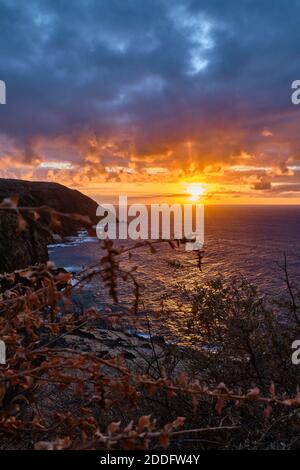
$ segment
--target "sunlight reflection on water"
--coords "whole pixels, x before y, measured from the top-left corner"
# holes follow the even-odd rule
[[[278,265],[283,259],[283,253],[287,254],[291,277],[296,281],[300,282],[300,206],[280,207],[253,206],[247,207],[218,207],[205,208],[205,252],[203,272],[199,272],[193,259],[193,253],[188,253],[183,249],[174,251],[165,245],[159,246],[157,254],[151,254],[149,249],[143,248],[136,251],[130,261],[127,256],[122,263],[126,267],[137,265],[137,273],[140,281],[144,286],[147,312],[161,312],[161,318],[156,319],[152,314],[151,319],[154,329],[172,336],[176,334],[180,320],[190,308],[190,294],[196,283],[202,283],[209,278],[219,273],[228,279],[234,276],[242,276],[257,285],[262,292],[272,296],[284,291],[282,273]],[[102,254],[98,241],[81,232],[78,238],[74,237],[65,244],[53,245],[49,248],[49,256],[56,264],[72,271],[77,271],[82,267],[94,264],[96,260],[101,258]],[[107,299],[99,280],[94,279],[88,288],[98,305],[103,305]],[[132,292],[125,284],[121,283],[121,297],[123,306],[129,305],[132,298]]]

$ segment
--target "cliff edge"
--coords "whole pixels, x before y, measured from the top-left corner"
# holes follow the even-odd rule
[[[18,219],[17,215],[14,211],[0,210],[0,272],[10,272],[17,269],[25,268],[30,265],[47,262],[48,258],[48,254],[47,245],[55,241],[52,234],[47,229],[47,225],[42,219],[36,222],[27,217],[23,214],[27,224],[26,229],[18,233]],[[19,196],[18,206],[35,207],[46,206],[61,212],[69,214],[74,213],[89,217],[93,223],[96,223],[96,215],[97,203],[77,190],[73,190],[57,183],[45,182],[35,182],[0,178],[0,200],[14,196]],[[55,229],[56,234],[62,236],[74,235],[82,225],[80,221],[64,218],[60,226]]]

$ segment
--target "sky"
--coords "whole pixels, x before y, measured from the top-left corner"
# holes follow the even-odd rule
[[[291,83],[300,78],[300,0],[266,0],[42,0],[0,0],[0,79],[6,82],[7,104],[0,106],[0,177],[55,181],[80,190],[99,201],[112,200],[121,194],[145,200],[184,201],[192,194],[208,204],[300,204],[300,107],[291,103]]]

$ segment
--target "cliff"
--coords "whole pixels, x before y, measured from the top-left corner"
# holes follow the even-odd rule
[[[26,229],[18,233],[18,218],[15,211],[0,210],[0,272],[10,272],[16,269],[21,269],[33,264],[46,262],[48,259],[47,245],[55,240],[47,228],[47,217],[44,216],[36,222],[27,217],[25,213],[23,215],[27,223]],[[77,190],[73,190],[56,183],[23,181],[19,180],[5,179],[0,179],[0,201],[11,196],[18,196],[19,199],[18,206],[35,207],[46,206],[64,213],[74,213],[89,217],[93,223],[96,223],[96,213],[97,203]],[[67,218],[63,218],[61,225],[55,228],[55,232],[61,236],[74,235],[82,225],[81,222]]]

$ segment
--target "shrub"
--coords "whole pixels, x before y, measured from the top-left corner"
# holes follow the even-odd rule
[[[1,277],[2,291],[0,297],[0,337],[7,344],[7,364],[0,369],[0,432],[2,447],[46,449],[144,449],[171,446],[178,449],[296,447],[294,432],[300,422],[296,409],[300,402],[300,394],[296,386],[299,380],[298,370],[290,364],[290,343],[299,332],[295,298],[283,307],[293,314],[294,320],[279,321],[276,310],[262,299],[254,288],[242,280],[226,286],[220,277],[197,288],[193,295],[191,316],[187,319],[189,330],[200,351],[157,345],[151,335],[149,344],[151,355],[142,358],[147,367],[137,368],[119,354],[113,357],[98,351],[83,350],[75,342],[66,344],[65,340],[80,331],[88,336],[98,323],[106,321],[108,329],[121,324],[123,329],[138,327],[140,303],[147,300],[141,291],[135,269],[125,271],[120,264],[120,259],[134,250],[147,245],[155,257],[157,242],[138,243],[130,248],[117,248],[111,241],[104,241],[102,258],[70,283],[71,274],[57,271],[51,264],[31,267]],[[94,308],[79,312],[74,308],[73,295],[86,282],[95,276],[99,277],[117,306],[115,314],[109,310],[100,313]],[[120,279],[131,284],[134,294],[132,309],[118,311],[119,299],[118,284]],[[204,352],[202,347],[208,344],[215,346],[214,354]],[[199,253],[196,258],[200,266],[203,253]],[[168,242],[172,249],[176,249],[176,243]]]

